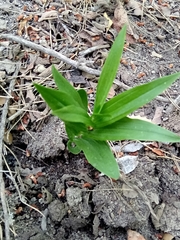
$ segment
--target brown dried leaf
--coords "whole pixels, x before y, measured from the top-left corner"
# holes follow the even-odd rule
[[[129,230],[127,232],[128,237],[126,238],[129,240],[146,240],[142,235],[135,231]]]
[[[7,98],[3,96],[0,96],[0,106],[3,106],[6,101]]]
[[[163,112],[164,107],[157,107],[152,121],[153,123],[159,125],[157,124],[161,124],[162,110]]]
[[[156,148],[151,148],[151,151],[155,153],[156,155],[160,156],[164,156],[164,154],[160,149]]]
[[[21,36],[25,30],[26,25],[27,23],[27,19],[22,20],[19,24],[18,29],[18,35]]]
[[[124,24],[128,24],[127,25],[129,29],[129,21],[126,10],[124,8],[122,4],[120,3],[119,3],[114,12],[114,18],[113,20],[114,28],[119,31],[123,26]]]
[[[163,240],[170,240],[174,239],[174,236],[169,233],[164,233],[163,238]]]
[[[86,40],[89,44],[89,46],[93,46],[100,45],[106,44],[105,43],[102,37],[99,33],[95,33],[91,31],[85,30],[84,30],[79,33],[79,37],[81,37],[81,38]]]

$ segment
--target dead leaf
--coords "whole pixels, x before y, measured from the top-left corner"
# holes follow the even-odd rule
[[[152,121],[153,123],[159,125],[157,124],[161,124],[162,110],[163,112],[164,107],[157,107]]]
[[[84,30],[81,31],[78,36],[83,39],[84,39],[88,42],[87,46],[89,43],[89,46],[92,46],[103,45],[105,42],[102,37],[99,31],[97,30],[96,34],[95,32],[84,29]]]
[[[154,51],[153,50],[151,56],[153,57],[162,58],[162,55],[157,53]]]
[[[146,240],[141,234],[137,232],[132,230],[128,230],[127,233],[128,236],[127,237],[128,240]]]
[[[45,20],[53,18],[57,18],[58,16],[58,12],[56,10],[52,10],[50,11],[44,12],[40,18],[39,18],[38,22],[41,22]]]
[[[97,31],[104,32],[106,29],[106,23],[105,22],[107,21],[101,21],[101,23],[97,23],[96,21],[92,21],[93,26],[97,29],[99,30]],[[105,20],[105,19],[104,18],[104,20]],[[107,23],[107,25],[108,25],[108,24]],[[92,30],[92,29],[91,28],[91,30]]]
[[[134,0],[129,0],[127,4],[128,7],[132,9],[134,9],[134,10],[133,14],[137,16],[142,16],[143,15],[143,11],[142,11],[140,3],[139,3]]]
[[[38,40],[40,38],[37,32],[40,31],[40,30],[36,28],[29,25],[28,27],[27,25],[26,31],[28,35],[29,36],[31,41],[34,40]]]
[[[149,147],[153,148],[151,147],[159,148],[159,146],[157,142],[151,142],[149,146]]]
[[[3,96],[0,96],[0,106],[3,106],[6,101],[7,98]]]
[[[165,6],[161,5],[160,7],[159,5],[159,9],[163,14],[164,15],[167,17],[169,17],[171,15],[171,11],[169,7],[170,6]]]
[[[163,238],[163,240],[171,240],[175,237],[169,233],[164,233]]]
[[[125,23],[127,26],[127,33],[133,36],[133,31],[131,27],[130,26],[128,16],[126,11],[123,6],[121,2],[120,1],[114,12],[114,14],[113,25],[114,27],[118,33]]]
[[[113,22],[108,16],[106,12],[105,11],[104,16],[108,21],[108,25],[106,27],[106,31],[110,31],[109,30],[111,27],[113,23]]]
[[[31,15],[27,17],[23,16],[22,19],[23,20],[20,20],[18,27],[18,35],[20,36],[25,32],[27,36],[27,31],[28,23],[27,25],[28,21],[32,20],[32,15]]]
[[[155,153],[156,155],[160,156],[164,156],[164,154],[160,149],[156,148],[151,148],[151,151]]]
[[[24,33],[27,22],[27,20],[25,19],[21,21],[20,22],[18,26],[18,31],[17,32],[20,37],[23,33]]]

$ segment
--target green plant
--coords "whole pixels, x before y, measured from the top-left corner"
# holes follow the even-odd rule
[[[68,144],[68,148],[72,153],[76,154],[83,151],[90,164],[100,171],[112,178],[117,179],[119,178],[119,169],[116,161],[111,151],[107,142],[109,140],[113,141],[120,140],[137,140],[150,141],[175,142],[180,142],[180,136],[149,122],[128,117],[130,113],[149,102],[173,83],[177,79],[180,77],[180,73],[177,73],[157,79],[151,82],[135,87],[116,96],[108,101],[106,101],[107,96],[116,74],[122,54],[126,33],[126,27],[124,26],[115,40],[104,65],[100,78],[98,82],[96,95],[93,112],[90,116],[88,112],[88,101],[86,92],[82,89],[76,91],[67,80],[52,66],[52,74],[58,89],[47,88],[38,84],[34,84],[36,88],[50,107],[53,114],[57,116],[64,122],[69,139]]]

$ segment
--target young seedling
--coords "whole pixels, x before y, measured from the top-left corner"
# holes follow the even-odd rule
[[[172,84],[176,80],[180,77],[180,72],[154,80],[150,82],[133,88],[122,93],[107,101],[106,102],[107,96],[117,72],[117,71],[122,54],[126,35],[126,27],[124,26],[117,37],[112,46],[103,68],[100,78],[98,82],[94,106],[93,113],[90,115],[88,111],[88,101],[86,91],[82,89],[76,91],[71,84],[52,66],[52,71],[53,77],[58,88],[58,90],[42,86],[34,83],[34,85],[51,109],[53,114],[59,117],[65,124],[66,131],[69,138],[68,145],[68,150],[77,155],[82,150],[90,164],[101,172],[114,179],[118,179],[120,175],[118,165],[108,144],[107,141],[128,140],[156,141],[167,142],[180,142],[180,137],[172,132],[146,121],[130,118],[132,117],[127,116],[135,110],[149,102]]]

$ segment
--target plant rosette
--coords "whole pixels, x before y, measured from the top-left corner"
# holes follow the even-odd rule
[[[152,123],[138,119],[135,119],[128,117],[129,114],[146,104],[166,89],[176,80],[180,77],[180,72],[167,76],[162,77],[145,84],[135,87],[120,94],[107,101],[106,102],[107,97],[116,75],[122,55],[126,34],[126,26],[124,26],[115,40],[110,50],[104,65],[98,82],[94,106],[92,114],[88,113],[88,100],[86,91],[82,89],[77,90],[52,66],[52,74],[58,89],[48,88],[38,84],[34,83],[35,87],[51,109],[53,114],[59,117],[65,124],[66,131],[69,139],[68,144],[68,150],[77,155],[81,151],[83,151],[89,163],[95,168],[101,172],[114,179],[118,179],[120,176],[119,168],[116,160],[109,146],[108,141],[127,140],[155,141],[168,142],[180,142],[180,137],[174,133]]]

